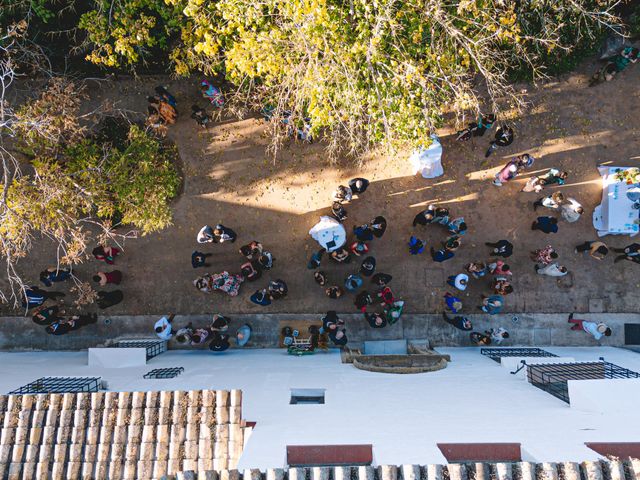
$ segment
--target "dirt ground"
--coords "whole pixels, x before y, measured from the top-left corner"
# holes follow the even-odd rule
[[[307,232],[329,209],[332,190],[358,175],[372,180],[367,192],[348,206],[347,230],[380,214],[389,221],[386,234],[369,245],[381,271],[392,274],[394,294],[405,300],[408,312],[421,313],[441,311],[446,277],[460,272],[467,262],[491,258],[483,242],[509,239],[515,246],[515,254],[507,260],[514,274],[514,293],[506,297],[506,312],[637,312],[640,304],[636,290],[640,285],[640,266],[625,261],[614,265],[612,253],[602,262],[574,253],[575,244],[596,238],[591,218],[594,207],[601,202],[601,185],[596,165],[640,166],[638,125],[640,67],[632,66],[612,82],[589,89],[588,76],[597,66],[589,61],[580,71],[541,85],[526,87],[531,109],[515,122],[516,138],[513,144],[484,159],[490,136],[462,144],[454,142],[451,129],[442,130],[444,176],[429,180],[413,175],[406,154],[370,158],[360,170],[347,161],[331,167],[324,157],[322,144],[305,145],[293,143],[285,148],[275,164],[266,154],[265,123],[260,119],[226,120],[203,132],[188,115],[192,103],[206,104],[198,96],[197,83],[150,77],[91,85],[93,99],[117,99],[122,107],[141,112],[146,111],[145,99],[156,84],[165,84],[178,97],[180,117],[168,134],[178,145],[185,173],[184,192],[174,203],[174,226],[162,232],[126,242],[124,255],[117,259],[116,267],[124,273],[125,301],[107,311],[112,314],[213,313],[312,313],[334,309],[340,312],[354,312],[352,293],[338,300],[327,299],[306,266],[310,254],[319,247]],[[567,184],[558,189],[582,203],[587,211],[574,225],[561,221],[559,233],[547,235],[529,228],[536,215],[552,214],[548,209],[534,214],[532,203],[540,195],[519,192],[527,178],[554,166],[570,173]],[[277,258],[273,269],[256,282],[243,284],[239,296],[231,298],[221,293],[200,293],[191,282],[203,272],[238,271],[243,259],[237,251],[241,244],[257,239]],[[469,229],[454,259],[435,264],[429,255],[410,256],[406,242],[414,232],[431,247],[445,238],[445,232],[437,226],[411,228],[413,216],[432,202],[449,207],[453,216],[465,216]],[[561,280],[536,275],[528,252],[551,243],[560,253],[559,263],[566,265],[572,274]],[[491,184],[492,175],[513,156],[527,152],[536,156],[535,166],[525,174],[499,189]],[[196,234],[204,224],[224,223],[240,235],[236,244],[197,245]],[[284,279],[289,287],[289,296],[264,308],[251,303],[248,296],[274,278]],[[43,248],[19,266],[35,284],[39,270],[55,261],[55,250]],[[343,284],[345,277],[359,268],[359,260],[348,265],[338,265],[325,258],[322,268],[334,284]],[[466,313],[476,310],[481,293],[489,293],[488,280],[475,280],[462,296]],[[193,270],[189,259],[194,249],[213,253],[210,268]],[[76,274],[84,280],[106,265],[90,260],[76,268]],[[620,247],[632,242],[628,237],[606,237],[609,246]]]

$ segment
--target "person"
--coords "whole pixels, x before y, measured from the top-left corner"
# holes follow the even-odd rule
[[[207,128],[210,121],[211,120],[205,109],[202,108],[195,104],[191,106],[192,113],[191,114],[191,118],[195,120],[199,126],[203,128]]]
[[[478,346],[490,346],[492,341],[490,335],[486,334],[490,332],[485,332],[485,334],[484,334],[477,332],[472,332],[470,335],[470,339],[472,343]]]
[[[246,346],[250,339],[252,333],[252,329],[250,325],[245,323],[237,329],[235,334],[236,344],[238,347],[242,347]]]
[[[383,289],[376,293],[376,297],[381,301],[380,305],[384,306],[388,306],[394,304],[395,300],[392,290],[386,285]]]
[[[454,314],[459,312],[462,308],[462,301],[449,292],[446,292],[444,296],[445,302],[447,306]]]
[[[224,104],[224,98],[220,89],[216,87],[206,80],[202,80],[200,83],[202,97],[209,100],[212,105],[217,108],[221,108]]]
[[[409,251],[411,255],[415,255],[419,254],[423,252],[425,248],[425,245],[423,241],[414,236],[411,236],[409,242]]]
[[[461,236],[465,234],[467,230],[467,226],[465,222],[463,217],[458,217],[450,222],[446,225],[450,233],[454,235]]]
[[[414,217],[413,224],[414,227],[419,224],[420,225],[426,225],[434,223],[439,223],[445,225],[449,224],[449,210],[445,208],[437,207],[431,203],[427,208],[427,209],[419,213]]]
[[[533,261],[542,266],[548,265],[554,260],[558,258],[558,255],[554,248],[550,245],[548,245],[542,249],[538,249],[530,252],[530,257]]]
[[[338,202],[333,202],[332,204],[331,211],[333,216],[341,223],[345,221],[348,217],[345,207]]]
[[[155,92],[158,98],[163,101],[167,103],[174,108],[177,108],[177,102],[174,96],[163,86],[155,86]]]
[[[178,343],[183,344],[190,343],[192,340],[192,336],[194,332],[193,324],[190,321],[189,324],[185,327],[180,328],[175,334],[175,339]]]
[[[256,304],[263,306],[267,306],[271,304],[271,299],[267,289],[261,289],[263,290],[258,290],[251,295],[250,301]]]
[[[328,337],[332,342],[336,346],[341,347],[346,345],[348,341],[346,334],[346,329],[342,328],[343,329],[339,329],[333,330],[328,333]]]
[[[344,247],[340,247],[330,253],[330,258],[339,263],[350,263],[351,259],[351,256],[348,250],[347,251]]]
[[[361,241],[356,241],[358,242],[354,242],[350,245],[349,249],[351,253],[357,256],[361,256],[364,254],[368,253],[369,249],[367,244],[365,242]]]
[[[438,262],[442,262],[452,258],[456,255],[450,250],[443,248],[436,251],[432,246],[430,251],[433,261]]]
[[[352,192],[351,188],[341,185],[340,184],[334,192],[332,196],[333,201],[341,204],[350,202],[352,198]]]
[[[602,260],[608,253],[609,249],[605,243],[600,241],[586,241],[582,244],[578,245],[575,249],[575,253],[582,253],[586,251],[589,251],[590,256],[598,260]]]
[[[565,181],[569,173],[553,168],[540,177],[535,176],[530,178],[522,189],[523,192],[531,192],[533,191],[538,192],[542,191],[545,186],[557,184],[558,185],[564,185]]]
[[[640,244],[636,243],[633,243],[623,248],[613,248],[612,250],[617,253],[621,253],[624,255],[619,255],[614,259],[614,263],[627,259],[628,260],[632,260],[637,258],[640,259]]]
[[[351,274],[346,278],[345,283],[345,288],[350,291],[353,292],[357,291],[363,284],[363,279],[359,275],[353,274]]]
[[[553,233],[557,233],[558,231],[557,219],[555,217],[545,216],[541,216],[536,218],[538,219],[532,223],[531,230],[539,230],[546,234]]]
[[[358,178],[351,179],[348,183],[348,187],[351,189],[352,193],[360,195],[366,191],[370,183],[368,179],[358,177]]]
[[[387,223],[386,219],[382,216],[376,216],[370,223],[370,227],[374,236],[377,238],[381,238],[384,234],[387,227]]]
[[[505,183],[515,178],[522,170],[531,166],[535,161],[534,157],[528,154],[524,154],[514,158],[510,161],[495,175],[493,183],[496,186],[501,186]]]
[[[467,274],[461,273],[460,274],[449,276],[446,283],[455,288],[461,291],[466,290],[469,278]]]
[[[163,100],[158,99],[155,97],[148,97],[149,104],[151,108],[155,109],[161,120],[164,125],[170,125],[175,124],[177,117],[177,110],[171,105],[167,102]]]
[[[363,242],[370,241],[374,238],[372,230],[368,224],[364,224],[359,226],[354,226],[353,229],[354,234],[358,240]]]
[[[114,270],[110,272],[104,272],[100,271],[92,277],[93,281],[97,283],[101,286],[104,286],[108,284],[112,284],[119,285],[122,280],[122,272],[118,270]]]
[[[391,275],[384,273],[381,272],[374,274],[371,279],[371,282],[380,287],[383,287],[390,283],[393,277]]]
[[[71,269],[67,268],[49,267],[40,273],[39,279],[45,286],[50,287],[53,283],[65,281],[71,277]]]
[[[604,336],[611,336],[612,332],[610,328],[605,324],[601,322],[599,323],[578,319],[573,318],[574,314],[570,313],[568,319],[568,323],[573,324],[570,329],[576,331],[581,329],[593,336],[596,341],[598,341]]]
[[[217,239],[219,243],[229,242],[234,243],[238,235],[231,229],[221,224],[217,224],[214,228],[213,233]]]
[[[496,295],[507,295],[513,292],[513,288],[510,282],[504,277],[495,277],[492,283],[491,287],[494,291]]]
[[[109,265],[113,265],[115,258],[122,252],[116,247],[107,247],[100,245],[92,250],[93,255],[97,260],[104,261]]]
[[[443,242],[443,248],[450,251],[454,251],[458,250],[461,244],[461,239],[458,235],[454,235],[449,237]]]
[[[395,324],[400,318],[402,314],[404,307],[404,300],[395,300],[390,304],[385,306],[384,312],[388,324],[391,325]]]
[[[497,328],[492,328],[489,332],[484,332],[490,335],[492,343],[499,345],[505,340],[509,338],[509,334],[507,330],[501,327]]]
[[[481,262],[472,262],[465,267],[466,271],[476,279],[482,278],[487,274],[489,270],[485,263]]]
[[[550,276],[557,277],[564,276],[568,274],[567,268],[563,266],[559,266],[556,262],[543,266],[535,265],[535,269],[537,274]]]
[[[246,262],[240,266],[241,269],[240,274],[248,281],[254,281],[260,278],[262,274],[261,268],[257,261]]]
[[[33,322],[39,325],[48,325],[52,323],[57,322],[61,320],[61,313],[62,313],[57,305],[53,305],[53,306],[38,308],[34,313],[32,318]]]
[[[373,255],[365,258],[362,262],[359,270],[360,274],[366,277],[370,277],[375,271],[376,265],[376,261]]]
[[[322,257],[326,250],[323,248],[318,251],[313,253],[307,265],[307,269],[314,269],[320,267]]]
[[[582,214],[584,213],[584,209],[581,204],[571,197],[567,197],[566,200],[567,203],[561,205],[560,209],[562,218],[566,221],[570,223],[576,222],[580,219]]]
[[[497,259],[488,265],[488,270],[492,275],[501,276],[511,276],[512,272],[510,270],[510,266],[502,261]]]
[[[208,328],[199,328],[194,330],[193,334],[191,335],[191,339],[190,346],[197,346],[205,344],[207,341],[211,340],[212,331]]]
[[[239,250],[239,253],[250,261],[258,259],[263,252],[263,247],[261,243],[254,240],[248,244],[241,246]]]
[[[334,331],[338,329],[338,327],[344,326],[344,321],[340,319],[335,311],[328,311],[321,319],[322,323],[322,327],[319,329],[319,333],[328,333]]]
[[[514,133],[512,128],[508,126],[501,126],[495,133],[494,141],[491,142],[489,147],[485,154],[485,158],[487,158],[499,147],[504,147],[509,145],[513,143],[514,137]]]
[[[217,352],[221,352],[226,350],[230,347],[229,338],[229,334],[216,333],[211,336],[211,340],[208,347],[212,351]]]
[[[502,256],[500,257],[506,258],[512,255],[513,251],[513,244],[504,239],[497,242],[485,242],[485,245],[489,246],[493,248],[492,253],[497,256]]]
[[[173,330],[172,323],[175,317],[175,314],[169,314],[171,315],[161,317],[160,319],[156,321],[154,326],[154,330],[157,336],[162,340],[170,340],[175,333],[176,335],[176,330]]]
[[[611,81],[619,73],[625,69],[631,63],[637,63],[640,54],[640,50],[636,47],[626,46],[621,50],[619,54],[609,57],[609,61],[597,72],[593,76],[590,81],[589,86],[591,87],[605,81]]]
[[[332,299],[336,299],[340,298],[343,294],[344,293],[341,287],[337,286],[329,286],[325,291],[326,296]]]
[[[550,195],[541,198],[535,201],[533,204],[534,211],[536,211],[538,207],[545,207],[554,210],[559,210],[561,205],[564,201],[564,195],[560,192],[555,192]]]
[[[288,293],[288,287],[284,280],[278,279],[269,282],[268,288],[269,294],[272,300],[276,300],[284,298]]]
[[[115,305],[122,302],[124,296],[122,290],[115,290],[110,292],[102,291],[97,292],[98,297],[96,303],[100,309],[105,309]]]
[[[499,295],[492,295],[488,297],[482,295],[482,306],[477,307],[482,311],[491,315],[499,314],[504,304],[503,296]]]
[[[462,141],[468,140],[472,137],[479,137],[483,136],[488,129],[491,129],[496,120],[495,114],[489,114],[485,117],[480,115],[477,122],[469,123],[467,128],[456,133],[456,139]]]
[[[465,331],[469,331],[473,329],[472,324],[470,320],[466,317],[462,316],[457,316],[450,318],[446,312],[442,312],[443,319],[449,324],[460,330]]]
[[[318,272],[314,272],[314,280],[321,286],[325,286],[327,282],[327,278],[325,272],[321,271],[316,271]]]
[[[223,332],[227,331],[229,325],[230,319],[220,314],[214,314],[212,318],[212,322],[210,328],[212,331]]]
[[[387,319],[379,313],[368,313],[370,314],[364,313],[366,320],[372,328],[383,328],[387,326]]]
[[[191,259],[192,267],[194,268],[205,267],[209,267],[211,264],[206,263],[206,259],[212,255],[211,253],[205,253],[197,251],[193,251]]]
[[[365,312],[367,306],[373,304],[373,300],[370,294],[365,290],[358,293],[355,298],[354,304],[358,310]]]
[[[217,243],[217,239],[214,233],[213,228],[208,225],[204,225],[200,230],[197,235],[197,243]]]
[[[261,255],[260,255],[258,259],[258,263],[263,270],[269,270],[273,267],[273,263],[275,259],[271,253],[267,251],[263,251]]]
[[[97,314],[78,315],[71,316],[67,320],[63,319],[56,322],[52,323],[45,328],[45,330],[48,334],[57,335],[62,335],[87,325],[97,323]]]
[[[28,309],[40,306],[48,299],[54,300],[58,297],[63,297],[66,295],[62,292],[52,291],[47,291],[43,290],[36,286],[31,286],[23,291],[24,298],[23,299],[22,306]]]

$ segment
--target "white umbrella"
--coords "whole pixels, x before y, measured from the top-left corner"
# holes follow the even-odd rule
[[[334,218],[326,216],[321,216],[319,222],[310,229],[309,234],[324,248],[329,252],[336,250],[346,243],[346,232],[342,224],[341,224]]]

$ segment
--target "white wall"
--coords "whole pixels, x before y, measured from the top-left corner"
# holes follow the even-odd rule
[[[517,378],[492,360],[481,356],[476,348],[442,348],[440,352],[452,355],[452,361],[445,370],[417,375],[390,375],[361,371],[341,362],[338,351],[301,357],[288,356],[283,350],[232,350],[219,354],[203,351],[170,351],[151,360],[146,367],[111,369],[87,367],[87,352],[59,353],[0,353],[0,392],[4,393],[45,375],[99,375],[108,381],[111,390],[224,389],[238,388],[243,390],[243,417],[258,422],[240,461],[239,468],[283,466],[286,445],[370,443],[374,445],[374,458],[378,464],[441,463],[446,461],[435,445],[440,442],[520,442],[530,461],[579,461],[599,458],[596,453],[583,446],[586,441],[637,441],[637,431],[629,425],[640,425],[640,413],[635,409],[595,414],[571,408],[565,403]],[[600,355],[617,364],[640,372],[640,354],[620,349],[592,347],[588,348],[547,348],[555,354],[580,360],[597,360]],[[289,405],[290,388],[326,388],[326,405]],[[141,376],[152,368],[182,366],[186,371],[177,378],[168,380],[143,380]]]
[[[580,410],[602,414],[624,414],[630,411],[636,411],[640,397],[640,379],[600,379],[596,380],[568,381],[569,395],[572,409]]]

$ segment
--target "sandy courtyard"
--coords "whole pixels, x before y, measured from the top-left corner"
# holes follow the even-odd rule
[[[265,124],[261,119],[225,120],[202,132],[188,115],[191,104],[199,101],[195,82],[168,82],[169,89],[178,97],[180,117],[168,136],[178,144],[185,176],[184,191],[174,205],[174,226],[161,232],[126,242],[124,255],[117,260],[116,267],[124,273],[125,301],[107,312],[134,314],[240,312],[289,313],[326,311],[355,312],[352,293],[338,300],[327,299],[306,266],[309,256],[319,246],[307,233],[320,216],[329,212],[331,194],[336,186],[360,175],[372,181],[367,192],[348,206],[347,230],[382,214],[388,221],[387,234],[369,244],[380,271],[392,274],[394,294],[405,300],[409,312],[440,312],[446,276],[461,272],[466,262],[489,259],[489,250],[483,242],[508,238],[515,246],[514,255],[507,260],[514,274],[514,293],[507,297],[505,310],[517,312],[544,312],[587,311],[636,312],[640,305],[635,289],[640,285],[640,266],[626,262],[613,265],[613,252],[602,262],[574,253],[574,245],[596,238],[591,218],[594,207],[600,203],[601,187],[596,167],[600,164],[640,166],[637,120],[639,68],[632,66],[613,82],[593,88],[587,86],[588,75],[596,67],[590,62],[579,72],[527,90],[533,107],[522,117],[515,120],[516,136],[514,143],[485,160],[483,156],[491,135],[462,144],[454,142],[449,130],[442,130],[444,176],[429,181],[414,175],[405,155],[371,157],[360,170],[347,161],[333,167],[325,160],[321,144],[304,145],[292,143],[284,149],[275,164],[266,154]],[[587,211],[576,224],[560,221],[559,233],[547,235],[529,230],[537,215],[554,214],[544,208],[535,214],[531,205],[540,195],[519,192],[528,177],[552,167],[564,169],[570,174],[567,184],[558,189],[582,203]],[[241,244],[257,239],[276,257],[275,267],[256,282],[243,284],[239,297],[200,293],[191,283],[202,272],[238,271],[243,259],[237,251]],[[470,228],[453,260],[435,264],[427,253],[411,257],[406,243],[413,232],[433,246],[445,238],[445,232],[437,227],[412,229],[413,216],[432,202],[449,207],[453,216],[464,216]],[[92,88],[93,98],[118,98],[125,107],[142,112],[146,109],[145,98],[163,79],[145,78],[136,83],[125,80]],[[536,275],[528,251],[552,244],[560,252],[559,262],[572,273],[561,281]],[[524,175],[499,189],[491,184],[492,175],[512,156],[527,152],[537,157],[534,167]],[[240,235],[236,244],[197,245],[196,234],[202,225],[224,223]],[[274,278],[284,279],[289,285],[289,296],[264,308],[251,303],[248,296]],[[55,250],[43,247],[19,266],[35,284],[39,270],[55,261]],[[333,283],[342,285],[346,276],[359,268],[359,259],[348,265],[338,265],[325,258],[322,268]],[[462,296],[466,313],[476,310],[480,293],[489,293],[488,280],[475,280]],[[193,249],[212,253],[210,268],[193,270],[189,261]],[[76,275],[86,280],[103,265],[92,259],[76,268]],[[609,246],[620,247],[632,242],[628,237],[606,237]]]

